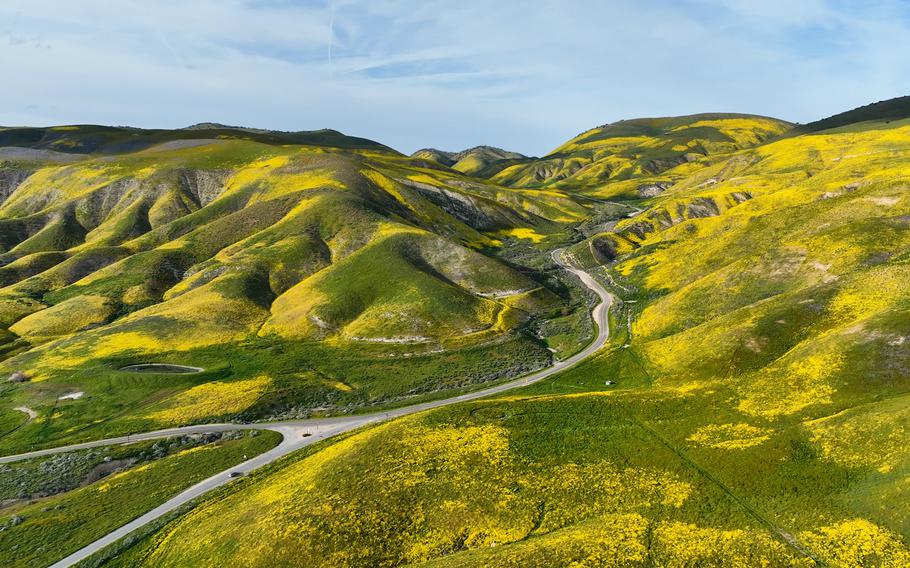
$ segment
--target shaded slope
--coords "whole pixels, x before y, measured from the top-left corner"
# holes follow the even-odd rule
[[[132,152],[167,143],[169,148],[191,147],[215,139],[249,140],[267,144],[301,144],[325,147],[356,149],[369,149],[394,152],[388,147],[364,138],[351,137],[330,129],[294,132],[284,132],[234,127],[211,123],[205,123],[184,129],[172,130],[86,125],[56,126],[43,128],[25,127],[0,127],[0,147],[16,147],[64,153],[85,154],[120,154]],[[38,153],[30,155],[38,158],[48,156]]]
[[[874,103],[828,117],[820,120],[797,126],[792,130],[794,134],[808,133],[841,127],[864,122],[882,122],[910,118],[910,96],[904,96]]]

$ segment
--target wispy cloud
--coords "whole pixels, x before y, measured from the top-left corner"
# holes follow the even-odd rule
[[[0,60],[8,80],[0,95],[0,123],[37,124],[91,122],[173,127],[208,120],[286,129],[331,127],[380,140],[406,151],[429,145],[455,149],[483,142],[540,154],[587,127],[622,118],[719,110],[763,113],[803,121],[910,91],[907,69],[910,17],[905,2],[886,0],[870,4],[843,0],[697,0],[529,1],[524,2],[353,0],[198,0],[122,1],[8,0],[0,6]]]

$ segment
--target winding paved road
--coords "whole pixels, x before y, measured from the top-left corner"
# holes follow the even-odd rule
[[[279,432],[283,437],[282,442],[271,450],[194,485],[157,507],[52,565],[52,568],[65,568],[80,562],[130,533],[210,491],[231,481],[230,473],[236,471],[248,473],[299,449],[330,437],[370,424],[452,404],[469,401],[501,393],[535,383],[577,364],[590,356],[606,344],[610,334],[608,316],[612,301],[610,293],[585,271],[570,266],[563,256],[563,248],[553,252],[553,260],[566,270],[578,276],[584,285],[596,293],[602,301],[592,309],[592,317],[596,323],[597,335],[590,344],[578,353],[547,368],[524,377],[488,388],[445,399],[412,405],[383,412],[363,415],[294,421],[244,424],[212,424],[173,428],[1,457],[0,463],[8,463],[25,459],[81,449],[163,438],[180,435],[248,429],[259,429]]]

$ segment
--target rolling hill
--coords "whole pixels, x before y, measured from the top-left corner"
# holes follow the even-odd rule
[[[620,329],[612,348],[549,383],[510,396],[437,411],[374,428],[312,452],[178,518],[116,559],[112,565],[173,565],[214,560],[257,566],[305,563],[312,565],[425,564],[435,566],[617,565],[632,566],[899,566],[910,560],[904,491],[907,468],[906,391],[910,369],[903,338],[907,335],[906,232],[910,120],[866,124],[858,129],[798,135],[717,155],[695,171],[676,172],[662,191],[639,202],[643,211],[573,246],[572,255],[611,284],[624,303],[614,318]],[[596,191],[607,195],[630,180],[608,181]],[[285,527],[280,548],[272,546],[275,527]]]
[[[43,153],[5,160],[0,178],[10,189],[0,209],[4,237],[0,289],[5,373],[26,369],[32,381],[7,386],[0,396],[5,409],[22,403],[42,411],[39,420],[0,440],[5,449],[52,444],[108,432],[217,419],[283,416],[292,408],[332,414],[462,388],[546,364],[557,337],[568,338],[565,354],[584,342],[585,296],[554,274],[546,253],[557,247],[615,292],[611,344],[577,366],[519,391],[394,419],[313,445],[204,499],[98,559],[101,566],[836,566],[903,566],[910,563],[908,351],[910,216],[910,117],[888,112],[886,120],[862,110],[809,130],[763,116],[714,114],[623,121],[586,131],[543,158],[495,157],[482,168],[457,171],[453,153],[425,150],[407,158],[382,147],[277,145],[241,138],[70,159]],[[116,369],[150,360],[205,366],[201,374],[140,376]],[[60,404],[55,397],[73,387],[90,393],[82,402]]]
[[[389,148],[371,140],[348,136],[330,129],[295,132],[287,132],[231,126],[214,123],[200,123],[182,129],[172,130],[92,125],[71,125],[47,127],[0,127],[0,146],[8,150],[12,148],[43,150],[71,154],[126,154],[169,142],[174,147],[186,146],[205,139],[244,140],[274,145],[303,145],[338,148],[391,151]]]
[[[508,166],[490,177],[495,182],[516,187],[545,187],[578,191],[590,196],[633,199],[655,195],[673,182],[711,163],[716,157],[761,143],[790,129],[790,124],[779,120],[751,115],[703,114],[690,116],[625,120],[591,129],[566,142],[545,156]]]
[[[893,120],[901,120],[910,116],[910,96],[905,96],[869,104],[864,106],[803,125],[799,125],[793,129],[792,134],[814,132],[842,127],[863,122],[887,122]]]
[[[31,145],[6,152],[0,171],[0,323],[1,374],[24,373],[32,380],[18,391],[3,393],[34,409],[61,414],[50,423],[29,425],[0,442],[33,444],[36,430],[51,440],[62,431],[91,435],[84,428],[136,429],[157,406],[213,377],[153,378],[118,372],[126,363],[165,360],[213,369],[214,377],[245,379],[264,371],[270,373],[255,413],[342,411],[436,393],[458,385],[504,378],[546,364],[550,356],[545,342],[522,331],[531,318],[565,315],[578,302],[564,285],[540,272],[518,269],[488,254],[506,238],[550,232],[588,213],[568,195],[509,190],[457,173],[428,169],[378,144],[333,133],[291,134],[204,127],[190,130],[139,132],[99,128],[42,129]],[[56,396],[71,389],[93,394],[63,413],[56,409]],[[444,359],[456,359],[463,368],[456,376],[441,376]],[[213,406],[209,420],[237,412],[237,406]],[[95,382],[100,372],[112,378],[102,389]],[[28,138],[18,130],[9,137],[21,144]],[[231,137],[186,138],[228,132]]]
[[[526,156],[519,153],[513,152],[490,146],[478,146],[459,152],[447,152],[431,148],[419,150],[413,153],[411,157],[420,160],[427,160],[469,175],[487,178],[504,168],[514,163],[529,160]]]

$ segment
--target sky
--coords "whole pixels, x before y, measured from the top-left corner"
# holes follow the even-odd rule
[[[204,121],[283,130],[337,129],[347,134],[371,138],[407,153],[425,147],[458,150],[484,143],[539,156],[584,130],[619,119],[710,112],[745,112],[807,122],[868,103],[910,93],[910,2],[903,0],[858,1],[838,0],[361,0],[4,0],[0,6],[0,65],[4,78],[0,94],[0,125],[104,124],[173,129]]]

